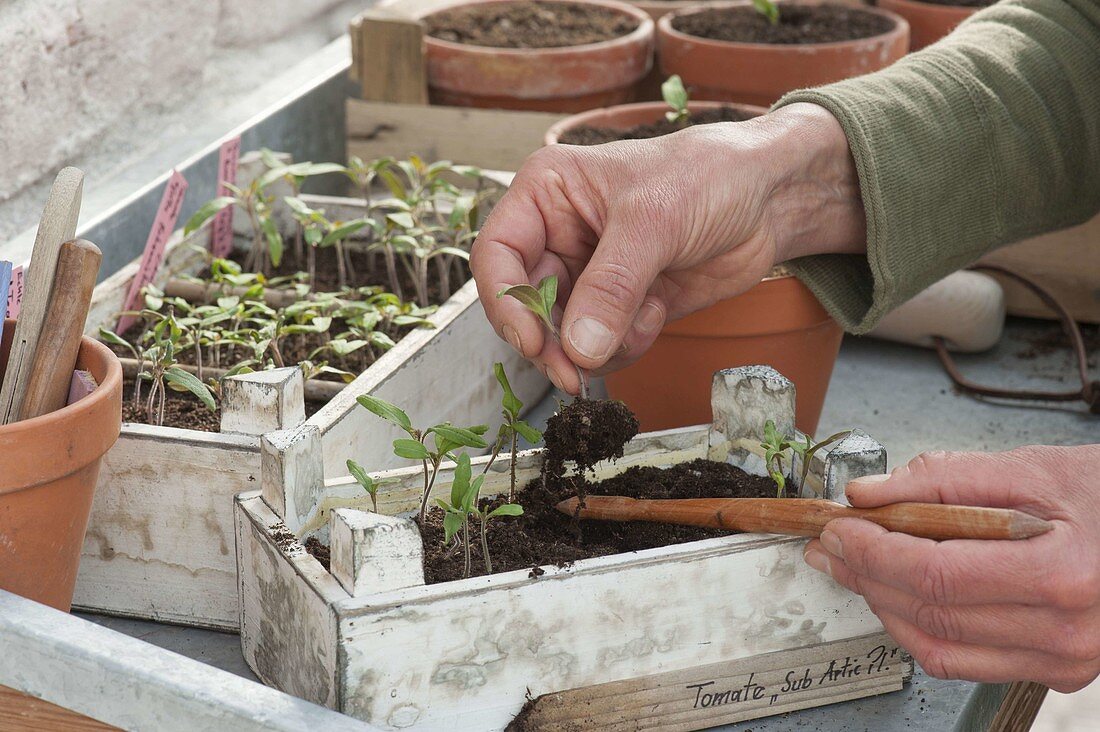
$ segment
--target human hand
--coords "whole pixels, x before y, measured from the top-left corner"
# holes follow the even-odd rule
[[[836,519],[806,547],[805,561],[863,597],[889,633],[933,677],[988,682],[1037,681],[1063,693],[1082,689],[1100,673],[1100,445],[1077,447],[1026,447],[1003,453],[926,453],[886,476],[871,476],[850,482],[846,492],[853,506],[870,507],[904,501],[931,502],[1017,509],[1054,523],[1052,531],[1026,540],[937,542],[892,532],[860,519]]]
[[[800,103],[747,122],[696,126],[661,138],[588,147],[557,145],[540,150],[528,159],[487,221],[472,249],[471,266],[486,314],[498,334],[539,367],[560,389],[577,394],[580,380],[574,365],[599,372],[622,367],[642,355],[666,323],[751,288],[778,262],[819,251],[861,251],[865,244],[863,211],[854,166],[841,126],[824,108]],[[533,284],[550,274],[558,276],[562,343],[547,337],[535,317],[512,298],[496,299],[500,289],[523,282]]]

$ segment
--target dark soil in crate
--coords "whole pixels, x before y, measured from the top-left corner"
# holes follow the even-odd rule
[[[611,40],[632,33],[640,23],[633,17],[596,6],[567,2],[543,2],[537,0],[502,3],[489,3],[443,11],[429,15],[425,20],[428,35],[441,40],[462,44],[500,48],[552,48],[585,45]]]
[[[690,126],[723,122],[737,122],[749,119],[756,116],[733,107],[725,106],[720,108],[708,110],[692,114],[686,122],[671,122],[663,118],[653,124],[641,125],[625,129],[619,129],[603,127],[582,126],[568,130],[559,139],[560,143],[578,145],[593,145],[622,140],[650,139],[673,133]]]
[[[571,479],[553,481],[544,489],[541,479],[535,479],[518,495],[525,513],[517,517],[500,517],[489,523],[488,538],[494,573],[522,569],[533,569],[539,565],[567,565],[578,560],[677,544],[727,535],[729,531],[636,522],[577,521],[555,509],[556,504],[577,494]],[[620,475],[588,486],[588,493],[595,495],[622,495],[638,498],[702,498],[769,497],[775,496],[775,485],[769,479],[750,475],[725,463],[698,460],[663,469],[654,467],[633,467]],[[425,550],[425,579],[428,584],[462,579],[464,562],[462,551],[450,553],[443,545],[442,511],[433,509],[421,527]],[[471,525],[472,539],[472,577],[486,574],[475,520]],[[499,504],[502,499],[495,499],[486,505]]]
[[[579,398],[561,408],[558,413],[549,419],[544,434],[546,446],[546,472],[553,478],[561,477],[566,461],[573,461],[581,472],[587,470],[599,462],[622,457],[625,444],[637,434],[640,426],[636,417],[623,402],[614,400],[591,400]]]
[[[837,42],[866,38],[886,33],[895,26],[891,20],[854,7],[838,5],[780,5],[780,22],[773,25],[751,6],[714,9],[675,18],[671,23],[675,29],[688,35],[715,40],[747,43],[794,44]]]

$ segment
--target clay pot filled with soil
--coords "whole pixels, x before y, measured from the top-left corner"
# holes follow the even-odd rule
[[[654,22],[641,10],[613,0],[587,0],[581,3],[556,0],[481,0],[456,5],[424,15],[429,91],[434,104],[571,113],[631,100],[635,84],[651,70],[654,39]]]
[[[65,611],[70,609],[81,551],[102,456],[111,448],[120,433],[122,372],[118,358],[104,345],[86,337],[81,342],[76,368],[91,372],[99,387],[77,402],[54,412],[0,427],[0,588]],[[0,363],[5,363],[15,325],[10,319],[4,327],[5,340],[0,348]]]
[[[645,432],[709,422],[711,418],[709,375],[720,369],[759,363],[771,365],[794,381],[798,395],[796,426],[811,435],[816,429],[843,332],[805,285],[791,275],[780,274],[766,279],[747,292],[667,325],[648,352],[637,362],[604,378],[611,398],[623,400],[637,416]],[[656,102],[594,110],[570,117],[554,125],[547,133],[546,144],[598,144],[619,139],[636,139],[654,137],[680,130],[685,124],[669,122],[664,116],[669,106]],[[713,102],[691,102],[689,124],[745,120],[765,112],[761,107]]]
[[[905,19],[882,9],[837,3],[779,2],[777,22],[773,23],[747,1],[694,6],[662,17],[658,22],[658,52],[663,75],[679,74],[696,99],[740,102],[768,106],[790,90],[825,84],[879,70],[899,59],[908,51],[909,29]]]
[[[910,25],[910,50],[916,51],[934,43],[951,32],[958,24],[979,10],[992,4],[996,0],[878,0],[878,7],[892,12],[904,18]]]

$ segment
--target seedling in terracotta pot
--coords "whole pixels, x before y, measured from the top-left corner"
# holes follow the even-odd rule
[[[753,0],[753,5],[756,11],[767,19],[771,25],[778,25],[780,18],[780,11],[778,5],[771,0]]]
[[[414,428],[407,414],[393,404],[369,395],[362,395],[357,398],[358,403],[369,411],[404,430],[410,437],[397,439],[393,443],[394,454],[401,458],[421,461],[423,468],[423,489],[418,516],[422,524],[426,515],[428,500],[443,461],[447,459],[454,459],[453,451],[461,447],[484,448],[489,446],[482,437],[488,429],[488,425],[477,425],[469,427],[458,427],[445,423],[422,429]],[[427,445],[428,436],[433,436],[434,450]]]
[[[691,116],[688,110],[689,96],[679,75],[671,75],[661,86],[662,97],[671,109],[664,114],[669,122],[677,124],[686,123]]]

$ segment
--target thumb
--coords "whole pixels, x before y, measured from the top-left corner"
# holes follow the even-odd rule
[[[851,480],[846,487],[846,495],[853,506],[869,508],[899,502],[919,502],[994,507],[1008,507],[1016,504],[1012,491],[1008,489],[1015,471],[1008,453],[925,452],[919,455],[887,475],[872,475]]]
[[[633,233],[634,228],[609,222],[589,262],[575,282],[565,310],[562,322],[562,344],[566,353],[573,362],[585,369],[598,369],[621,348],[625,338],[632,330],[648,292],[664,265],[656,247],[649,247]],[[664,303],[656,302],[655,306],[665,313],[667,309]]]

